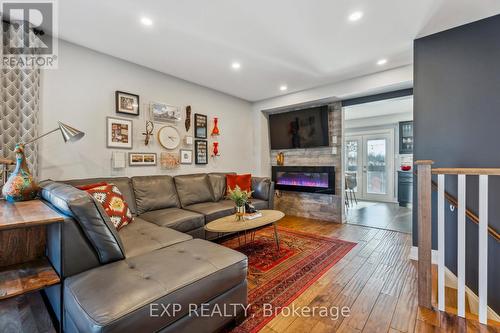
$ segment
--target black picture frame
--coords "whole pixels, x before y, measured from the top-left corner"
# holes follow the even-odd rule
[[[202,139],[207,139],[208,135],[207,126],[207,115],[199,114],[195,113],[194,116],[194,134],[195,138]]]
[[[205,165],[208,164],[208,141],[206,140],[195,140],[195,164],[201,165]]]
[[[139,95],[134,94],[122,91],[115,91],[115,109],[116,113],[127,114],[127,115],[138,116],[140,112],[139,110],[140,108],[140,99]],[[132,100],[131,103],[133,104],[129,107],[126,107],[122,104],[120,100],[123,96],[123,98],[128,98]]]

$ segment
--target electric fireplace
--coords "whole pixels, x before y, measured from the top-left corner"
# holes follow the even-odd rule
[[[272,179],[275,183],[275,188],[280,190],[330,194],[335,194],[335,167],[331,166],[272,166]]]

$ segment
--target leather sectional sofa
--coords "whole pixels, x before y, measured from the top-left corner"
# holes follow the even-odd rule
[[[243,254],[206,240],[215,238],[217,234],[205,233],[204,225],[212,220],[235,213],[233,203],[224,198],[226,188],[225,173],[212,173],[174,176],[153,176],[83,179],[58,182],[49,180],[41,183],[41,198],[67,216],[64,222],[48,226],[47,239],[47,255],[61,278],[61,284],[45,289],[48,299],[65,332],[213,332],[244,316],[244,308],[247,304],[247,258]],[[134,221],[117,231],[98,202],[85,192],[73,186],[102,182],[114,183],[121,191],[134,216]],[[253,203],[259,210],[273,208],[274,185],[269,178],[254,178],[252,179]],[[217,309],[227,310],[220,315]]]

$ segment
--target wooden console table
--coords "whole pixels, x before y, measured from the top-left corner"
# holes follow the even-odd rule
[[[39,200],[34,200],[15,203],[10,203],[0,199],[0,309],[9,308],[16,307],[22,303],[43,313],[32,314],[38,318],[49,318],[47,311],[42,305],[41,297],[39,293],[27,295],[26,299],[15,301],[15,297],[23,297],[29,293],[37,291],[60,282],[60,278],[48,260],[45,255],[46,232],[45,228],[47,224],[63,222],[64,217]],[[4,311],[6,317],[0,315],[0,320],[5,324],[9,323],[15,327],[21,327],[23,331],[33,331],[23,322],[19,322],[18,316],[9,316],[8,311]],[[52,328],[47,323],[47,327]]]

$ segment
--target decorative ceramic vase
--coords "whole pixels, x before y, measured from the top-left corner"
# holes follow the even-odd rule
[[[214,125],[211,135],[214,136],[219,135],[220,133],[218,126],[218,118],[216,117],[214,117]]]
[[[16,157],[16,167],[12,174],[10,175],[2,189],[2,193],[5,199],[11,202],[25,201],[35,199],[38,193],[39,188],[33,179],[28,169],[24,153],[24,144],[18,144],[15,149]]]
[[[236,206],[236,220],[239,221],[243,220],[243,216],[244,216],[246,210],[244,205],[242,206]]]
[[[277,161],[277,165],[282,166],[284,163],[284,156],[283,152],[279,152],[277,155],[276,159]]]

